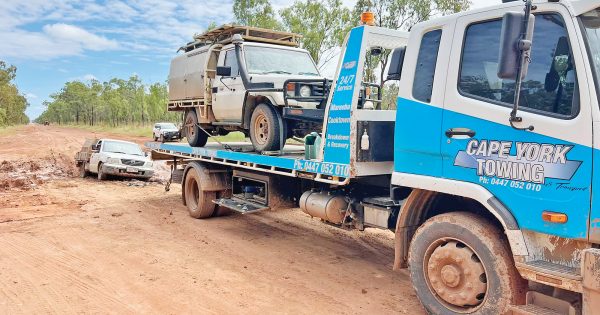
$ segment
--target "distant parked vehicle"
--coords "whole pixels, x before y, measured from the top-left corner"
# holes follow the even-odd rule
[[[148,179],[152,177],[154,172],[153,167],[153,163],[148,156],[144,153],[139,145],[135,143],[125,141],[109,139],[88,139],[84,144],[81,151],[76,154],[75,159],[80,171],[80,176],[85,177],[91,173],[96,173],[99,180],[105,180],[110,175],[122,177],[131,177],[143,179]]]
[[[181,133],[179,128],[175,124],[171,123],[167,123],[163,122],[164,123],[155,123],[153,130],[153,137],[154,141],[166,142],[167,141],[179,141],[181,138]]]

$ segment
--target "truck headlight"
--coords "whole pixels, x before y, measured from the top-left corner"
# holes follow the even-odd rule
[[[107,161],[108,164],[119,164],[121,163],[120,159],[116,158],[108,158]]]
[[[151,167],[153,166],[153,162],[149,161],[145,162],[144,166],[147,167]]]
[[[309,87],[310,86],[305,85],[301,86],[299,92],[300,96],[305,97],[310,97],[311,95],[311,88]]]

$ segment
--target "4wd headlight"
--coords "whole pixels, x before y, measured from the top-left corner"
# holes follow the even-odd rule
[[[107,161],[108,164],[119,164],[121,163],[120,159],[116,158],[108,158]]]
[[[300,96],[305,97],[310,97],[311,95],[311,88],[309,87],[310,86],[305,85],[301,86],[299,92]]]

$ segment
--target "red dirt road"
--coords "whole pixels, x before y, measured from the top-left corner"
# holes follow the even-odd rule
[[[249,215],[235,215],[205,220],[191,219],[181,202],[179,185],[174,185],[167,194],[161,184],[112,180],[100,182],[92,178],[75,178],[72,158],[86,137],[92,137],[93,133],[77,129],[32,125],[23,127],[16,134],[0,136],[0,314],[129,313],[272,314],[424,314],[405,272],[393,272],[393,234],[369,229],[365,232],[340,230],[323,224],[295,209]],[[142,142],[147,139],[102,135]]]

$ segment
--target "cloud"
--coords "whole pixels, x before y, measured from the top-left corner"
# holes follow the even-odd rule
[[[43,25],[41,32],[35,32],[23,30],[18,28],[10,30],[4,30],[0,29],[0,57],[11,57],[15,59],[24,59],[47,60],[59,57],[80,55],[87,50],[97,51],[110,50],[117,50],[119,46],[117,42],[92,33],[82,28],[72,25],[61,23]]]
[[[98,79],[92,74],[86,74],[76,77],[68,78],[67,81],[76,81],[87,82],[95,80],[98,81]]]
[[[140,53],[152,53],[156,60],[172,56],[180,45],[191,40],[194,33],[202,32],[210,22],[227,23],[232,21],[232,0],[180,0],[176,2],[169,0],[83,0],[75,1],[53,0],[0,0],[0,58],[51,60],[64,57],[83,55],[88,51],[97,51],[116,50]]]
[[[38,98],[37,95],[36,95],[32,93],[25,93],[25,97],[29,100],[36,99]]]
[[[110,50],[117,49],[119,46],[116,41],[110,40],[104,37],[93,34],[82,28],[72,25],[60,23],[43,26],[43,32],[50,36],[56,41],[60,43],[73,44],[77,44],[81,46],[81,48],[98,51],[105,50]]]

